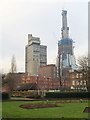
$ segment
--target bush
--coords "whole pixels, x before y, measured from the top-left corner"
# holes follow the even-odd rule
[[[44,97],[49,98],[90,98],[90,93],[88,92],[50,92],[46,93],[46,96]]]
[[[9,93],[3,92],[4,93],[0,93],[0,95],[2,95],[1,99],[2,97],[2,100],[6,100],[10,99],[10,97]]]
[[[37,99],[42,97],[39,95],[28,95],[30,96],[26,96],[26,98],[37,98]]]

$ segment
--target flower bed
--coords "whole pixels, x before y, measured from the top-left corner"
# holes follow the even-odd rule
[[[29,109],[42,108],[46,108],[57,107],[61,107],[56,104],[46,104],[40,103],[42,104],[25,104],[18,106],[25,109]]]

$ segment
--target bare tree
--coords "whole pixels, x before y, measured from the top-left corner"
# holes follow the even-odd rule
[[[12,57],[11,64],[11,73],[16,73],[17,71],[16,62],[14,54]]]
[[[89,57],[85,56],[82,56],[78,58],[78,64],[80,65],[80,69],[82,73],[83,84],[85,80],[86,81],[86,85],[87,89],[87,91],[90,86],[89,84],[90,84],[89,80],[89,76],[88,78],[90,72],[89,65],[90,60]]]
[[[14,74],[12,73],[8,73],[5,80],[6,80],[7,83],[9,87],[10,91],[12,91],[14,86]]]
[[[2,81],[0,82],[2,82],[2,86],[4,86],[7,82],[5,78],[6,76],[7,75],[3,74],[1,76]]]
[[[88,66],[88,57],[84,56],[80,56],[78,59],[78,64],[80,65],[81,69],[87,70]]]
[[[3,85],[5,83],[9,86],[10,92],[12,91],[15,83],[14,76],[14,75],[17,71],[16,64],[15,56],[13,54],[11,61],[11,66],[10,71],[6,76],[4,82],[3,80]]]

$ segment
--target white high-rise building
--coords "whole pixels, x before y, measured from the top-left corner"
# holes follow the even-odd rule
[[[47,63],[47,46],[41,45],[40,44],[40,38],[38,37],[33,37],[32,34],[28,34],[28,45],[26,45],[25,52],[25,72],[31,75],[38,75],[38,71],[40,67],[40,66],[48,64]]]

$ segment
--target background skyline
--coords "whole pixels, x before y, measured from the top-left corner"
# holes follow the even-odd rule
[[[26,0],[2,0],[0,5],[1,13],[0,18],[1,16],[0,23],[1,28],[0,33],[0,39],[1,37],[0,43],[1,47],[0,64],[0,71],[7,72],[9,73],[12,56],[15,55],[17,65],[17,69],[20,73],[21,72],[25,70],[25,47],[28,41],[28,34],[31,34],[36,37],[40,37],[41,43],[41,44],[46,45],[47,45],[47,58],[48,64],[52,64],[51,63],[55,64],[58,50],[58,40],[60,40],[61,36],[62,18],[61,14],[63,9],[67,10],[67,16],[68,26],[70,30],[69,32],[70,38],[71,38],[75,41],[74,46],[75,46],[74,51],[76,58],[79,56],[87,54],[88,50],[88,1],[86,0],[73,2],[68,0],[63,2],[59,0],[49,0],[47,1],[43,0],[43,2],[39,0],[38,1]]]

